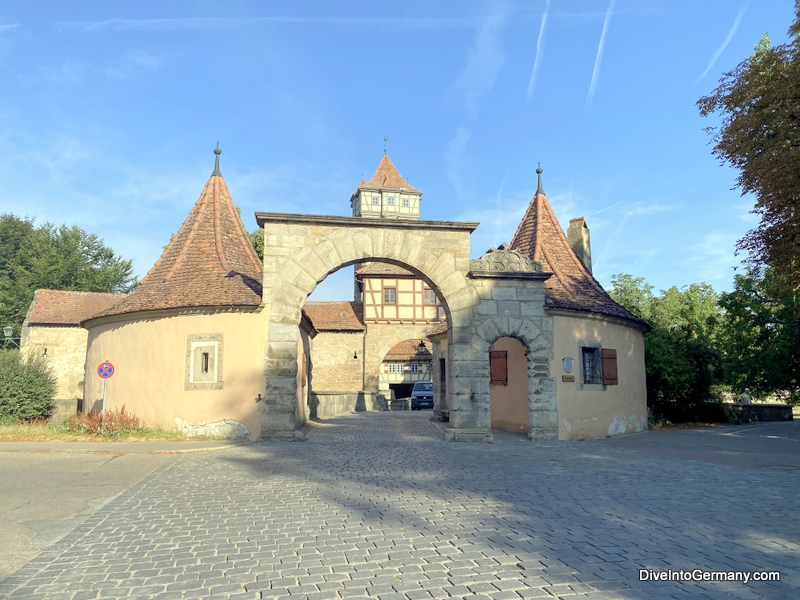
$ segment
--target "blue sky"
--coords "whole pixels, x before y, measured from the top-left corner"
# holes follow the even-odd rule
[[[5,0],[0,6],[0,140],[0,211],[56,223],[74,224],[99,235],[123,257],[133,259],[137,275],[143,276],[187,215],[213,169],[215,143],[222,147],[221,169],[248,230],[255,229],[254,211],[349,215],[349,198],[362,176],[368,179],[378,165],[388,136],[388,153],[403,176],[423,192],[422,218],[481,222],[472,239],[472,257],[510,239],[536,188],[536,165],[542,162],[544,189],[563,228],[572,217],[585,216],[591,231],[595,276],[607,288],[617,272],[643,277],[658,290],[703,281],[722,291],[732,286],[735,242],[755,224],[752,199],[733,189],[736,173],[715,161],[704,128],[716,122],[699,116],[694,103],[714,89],[720,76],[748,56],[764,31],[781,44],[794,17],[791,0],[549,0],[476,2],[385,1],[79,2]],[[347,298],[352,289],[348,273],[319,287],[312,299]]]

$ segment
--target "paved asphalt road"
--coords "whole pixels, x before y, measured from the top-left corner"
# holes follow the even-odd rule
[[[800,484],[800,424],[779,423],[697,430],[654,432],[594,441],[534,443],[516,435],[498,433],[492,445],[445,443],[426,411],[357,414],[329,420],[311,430],[308,442],[251,444],[201,453],[149,454],[164,448],[137,445],[135,454],[117,445],[116,454],[41,452],[59,446],[0,445],[0,534],[1,564],[11,573],[0,584],[0,598],[274,598],[299,599],[378,598],[382,600],[434,598],[793,598],[800,587],[800,528],[795,512]],[[642,581],[640,573],[679,577],[715,572],[757,574],[776,571],[781,581]]]

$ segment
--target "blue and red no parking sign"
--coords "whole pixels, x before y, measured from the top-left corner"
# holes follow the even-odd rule
[[[101,379],[108,379],[114,374],[115,370],[113,364],[107,361],[105,361],[99,365],[97,369],[97,373]]]

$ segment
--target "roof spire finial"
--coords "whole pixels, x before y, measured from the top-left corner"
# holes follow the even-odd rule
[[[542,176],[543,171],[541,167],[541,163],[539,161],[537,170],[536,171],[538,178],[538,187],[536,193],[537,195],[540,194],[544,195],[544,193],[542,185],[542,179],[541,174]]]
[[[384,155],[387,155],[387,147],[388,137],[386,136],[384,136]]]
[[[214,150],[214,154],[216,155],[215,160],[215,167],[212,176],[221,176],[219,165],[219,155],[221,154],[221,150],[219,147],[219,142],[217,142],[217,146]]]

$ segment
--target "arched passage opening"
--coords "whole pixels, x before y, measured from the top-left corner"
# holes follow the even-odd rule
[[[470,267],[469,235],[478,224],[431,221],[386,220],[266,213],[257,213],[256,217],[265,234],[264,266],[262,311],[266,315],[265,392],[261,415],[261,436],[268,438],[297,438],[296,429],[303,419],[302,394],[298,392],[299,349],[301,312],[306,299],[327,275],[343,267],[367,261],[383,262],[408,269],[434,290],[440,299],[453,341],[451,348],[454,364],[472,355],[467,334],[474,303],[474,293],[467,279]],[[467,394],[470,387],[466,381],[459,391]],[[377,373],[382,356],[373,370]],[[459,385],[452,386],[458,393]]]

